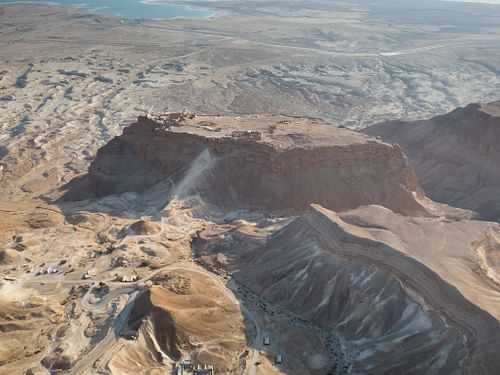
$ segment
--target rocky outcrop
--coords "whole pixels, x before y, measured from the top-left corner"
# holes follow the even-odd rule
[[[128,226],[126,233],[132,235],[150,235],[158,233],[161,229],[159,225],[149,221],[144,220],[140,220]]]
[[[64,217],[60,210],[56,207],[37,202],[28,200],[18,203],[0,202],[0,245],[9,242],[14,235],[35,230],[53,227],[64,222]]]
[[[419,200],[424,197],[416,178],[400,148],[381,142],[362,134],[345,129],[340,129],[317,120],[279,116],[216,117],[198,116],[181,122],[164,122],[142,117],[98,152],[85,181],[85,189],[74,189],[66,195],[66,199],[79,199],[86,196],[80,192],[91,190],[97,196],[130,191],[142,192],[162,182],[177,196],[199,193],[204,199],[222,208],[249,208],[277,212],[299,212],[307,208],[310,203],[318,203],[334,210],[344,210],[367,204],[380,204],[406,215],[426,214]]]
[[[397,143],[402,147],[416,173],[427,195],[434,200],[478,212],[484,219],[500,221],[500,150],[500,101],[486,105],[472,104],[426,121],[406,122],[397,121],[381,123],[365,129],[366,134],[379,136],[385,141]]]

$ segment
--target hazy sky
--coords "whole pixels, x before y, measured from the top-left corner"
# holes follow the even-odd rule
[[[447,1],[451,1],[468,2],[480,3],[495,4],[500,4],[500,0],[445,0]]]

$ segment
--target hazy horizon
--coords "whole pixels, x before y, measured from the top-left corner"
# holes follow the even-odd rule
[[[474,3],[491,4],[500,5],[500,0],[441,0],[444,1],[460,2],[467,3]]]

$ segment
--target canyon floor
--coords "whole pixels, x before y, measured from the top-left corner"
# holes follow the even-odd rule
[[[319,0],[303,11],[293,0],[279,12],[269,3],[212,2],[219,15],[208,20],[134,21],[48,5],[0,5],[0,374],[162,374],[171,372],[184,360],[213,365],[221,374],[494,374],[500,365],[500,223],[481,219],[483,206],[493,209],[496,175],[485,185],[472,178],[466,188],[481,192],[480,208],[435,180],[459,184],[462,170],[471,171],[477,162],[496,172],[497,154],[492,135],[466,146],[474,149],[459,168],[433,151],[422,164],[413,146],[397,138],[401,146],[391,145],[390,123],[363,133],[355,131],[380,121],[421,120],[472,102],[498,100],[498,8],[486,9],[472,4],[465,15],[450,4],[435,6],[432,16],[418,7],[410,14],[388,2],[377,5],[336,3],[334,12]],[[496,133],[497,104],[490,104],[488,123]],[[442,146],[448,134],[431,133],[421,132]],[[181,112],[156,118],[153,113]],[[444,186],[444,193],[430,189]],[[497,211],[485,218],[495,220]]]

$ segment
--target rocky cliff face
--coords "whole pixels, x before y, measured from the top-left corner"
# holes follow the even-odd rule
[[[298,212],[307,208],[310,203],[318,203],[330,209],[343,210],[367,204],[381,204],[399,213],[413,215],[426,213],[419,201],[423,194],[415,176],[400,148],[346,129],[340,129],[320,121],[277,116],[251,116],[234,118],[199,116],[181,121],[162,121],[142,117],[98,152],[96,160],[92,163],[87,181],[95,195],[99,196],[130,191],[145,191],[162,182],[177,196],[199,193],[203,198],[220,207],[230,209],[249,207],[280,212]],[[66,196],[71,199],[83,198],[75,189]]]
[[[469,209],[478,212],[484,219],[499,221],[500,216],[500,139],[500,101],[485,105],[473,104],[457,109],[446,115],[436,117],[427,121],[407,122],[396,121],[383,123],[365,129],[367,134],[380,136],[385,141],[398,143],[403,149],[416,173],[425,191],[432,199],[458,207]]]

